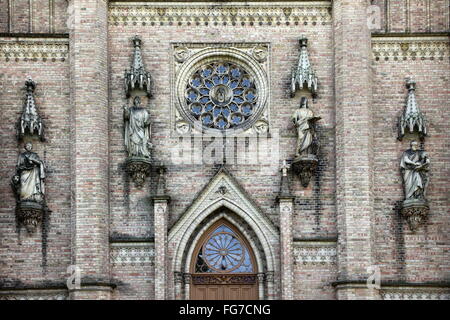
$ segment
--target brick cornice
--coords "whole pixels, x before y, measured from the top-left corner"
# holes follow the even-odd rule
[[[0,38],[16,38],[16,40],[20,40],[20,38],[49,38],[53,39],[58,38],[69,38],[69,34],[67,33],[11,33],[8,32],[4,33],[0,33]]]
[[[331,24],[331,1],[299,1],[277,2],[192,2],[131,2],[115,1],[109,5],[109,24],[114,25],[146,25],[151,26],[172,25],[176,26],[185,25],[243,25],[260,26],[264,25],[275,26],[286,24],[298,25],[303,24],[320,25]],[[261,9],[265,11],[261,15]]]
[[[450,40],[447,34],[435,33],[431,34],[393,34],[372,36],[372,49],[374,61],[391,61],[414,60],[419,59],[423,60],[427,59],[432,60],[443,60],[449,57]]]
[[[4,59],[7,61],[14,59],[17,61],[21,60],[28,61],[28,60],[35,61],[41,60],[44,61],[64,61],[67,59],[69,52],[69,41],[67,37],[46,37],[42,35],[38,36],[28,37],[23,34],[4,34],[0,34],[0,59]]]

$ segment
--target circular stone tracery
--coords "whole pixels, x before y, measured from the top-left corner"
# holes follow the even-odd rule
[[[221,62],[214,62],[204,65],[196,70],[190,78],[186,87],[185,93],[185,97],[189,113],[205,127],[223,130],[239,126],[247,122],[256,112],[258,99],[256,83],[244,68],[233,63]]]
[[[241,242],[232,233],[226,232],[220,232],[211,236],[209,240],[203,246],[204,259],[208,266],[212,269],[219,272],[230,272],[241,266],[244,262],[245,254]]]

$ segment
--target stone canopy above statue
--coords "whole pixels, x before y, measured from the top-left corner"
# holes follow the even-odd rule
[[[146,71],[144,65],[141,50],[142,40],[136,35],[132,40],[134,47],[134,51],[133,60],[130,69],[125,70],[124,84],[125,88],[126,96],[129,97],[133,95],[143,96],[145,95],[151,98],[152,94],[151,92],[152,86],[152,79],[150,73]]]
[[[25,83],[26,92],[25,97],[22,114],[19,120],[17,125],[18,137],[19,141],[23,139],[25,135],[33,136],[37,136],[42,142],[44,139],[44,126],[41,118],[38,112],[35,101],[34,96],[34,92],[36,87],[36,83],[29,76]]]
[[[292,73],[291,86],[291,97],[294,97],[297,90],[301,90],[305,88],[311,92],[313,98],[317,95],[318,85],[318,79],[314,70],[313,69],[309,60],[308,48],[307,47],[308,43],[308,39],[304,36],[302,36],[299,41],[300,45],[300,52],[297,65]]]
[[[411,134],[417,133],[422,141],[427,134],[426,120],[424,116],[420,110],[417,104],[415,94],[416,84],[412,79],[407,79],[406,86],[408,90],[408,94],[405,108],[399,120],[398,126],[399,130],[398,139],[401,140],[407,132]]]

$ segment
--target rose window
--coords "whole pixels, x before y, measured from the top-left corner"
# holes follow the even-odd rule
[[[221,225],[210,235],[201,248],[197,259],[196,268],[196,272],[222,272],[245,273],[249,273],[253,272],[253,268],[248,250],[241,240],[231,229],[224,225]]]
[[[205,65],[201,67],[191,76],[186,87],[185,93],[185,97],[189,113],[205,127],[223,130],[239,126],[244,123],[255,114],[258,100],[257,88],[253,79],[245,69],[233,63],[221,63],[218,62]]]

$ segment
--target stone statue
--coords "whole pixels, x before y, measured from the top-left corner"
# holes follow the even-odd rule
[[[148,111],[140,105],[140,97],[134,97],[134,104],[132,107],[124,106],[125,135],[125,145],[127,149],[129,157],[133,157],[150,158],[150,150],[152,146],[150,142],[150,115]]]
[[[35,152],[32,152],[32,145],[30,141],[25,144],[25,151],[19,155],[16,172],[12,179],[12,185],[16,198],[17,205],[16,210],[17,218],[18,222],[26,228],[29,233],[33,232],[41,221],[45,212],[50,212],[46,205],[45,196],[45,187],[44,183],[46,175],[45,174],[45,166],[43,162]]]
[[[13,178],[13,186],[16,192],[17,198],[19,202],[30,201],[40,203],[44,202],[45,189],[44,185],[45,175],[45,168],[44,164],[36,153],[32,151],[32,143],[28,141],[25,145],[25,151],[19,155],[18,161],[16,169],[16,174]]]
[[[292,119],[297,129],[297,137],[296,154],[292,164],[294,172],[299,176],[303,186],[306,188],[318,165],[318,161],[317,154],[319,146],[316,137],[315,126],[315,122],[322,118],[315,116],[311,109],[308,108],[308,100],[305,96],[301,98],[300,106],[293,114]]]
[[[410,229],[414,232],[425,220],[429,212],[429,207],[426,198],[426,191],[428,183],[428,173],[430,161],[427,154],[424,150],[419,150],[419,143],[416,141],[412,141],[409,149],[404,152],[401,158],[400,166],[403,179],[404,192],[405,198],[401,206],[401,214],[407,219]]]
[[[297,129],[297,133],[298,137],[296,151],[296,157],[314,155],[318,152],[313,148],[313,146],[315,135],[315,122],[321,119],[321,117],[316,117],[312,111],[312,110],[308,108],[308,100],[306,97],[302,97],[301,101],[300,106],[294,113],[292,117],[294,123]]]
[[[412,141],[409,149],[404,152],[401,159],[400,165],[403,178],[405,196],[405,200],[415,199],[420,200],[425,200],[426,189],[428,182],[428,170],[430,161],[426,152],[422,150],[419,150],[419,143],[416,141]]]

